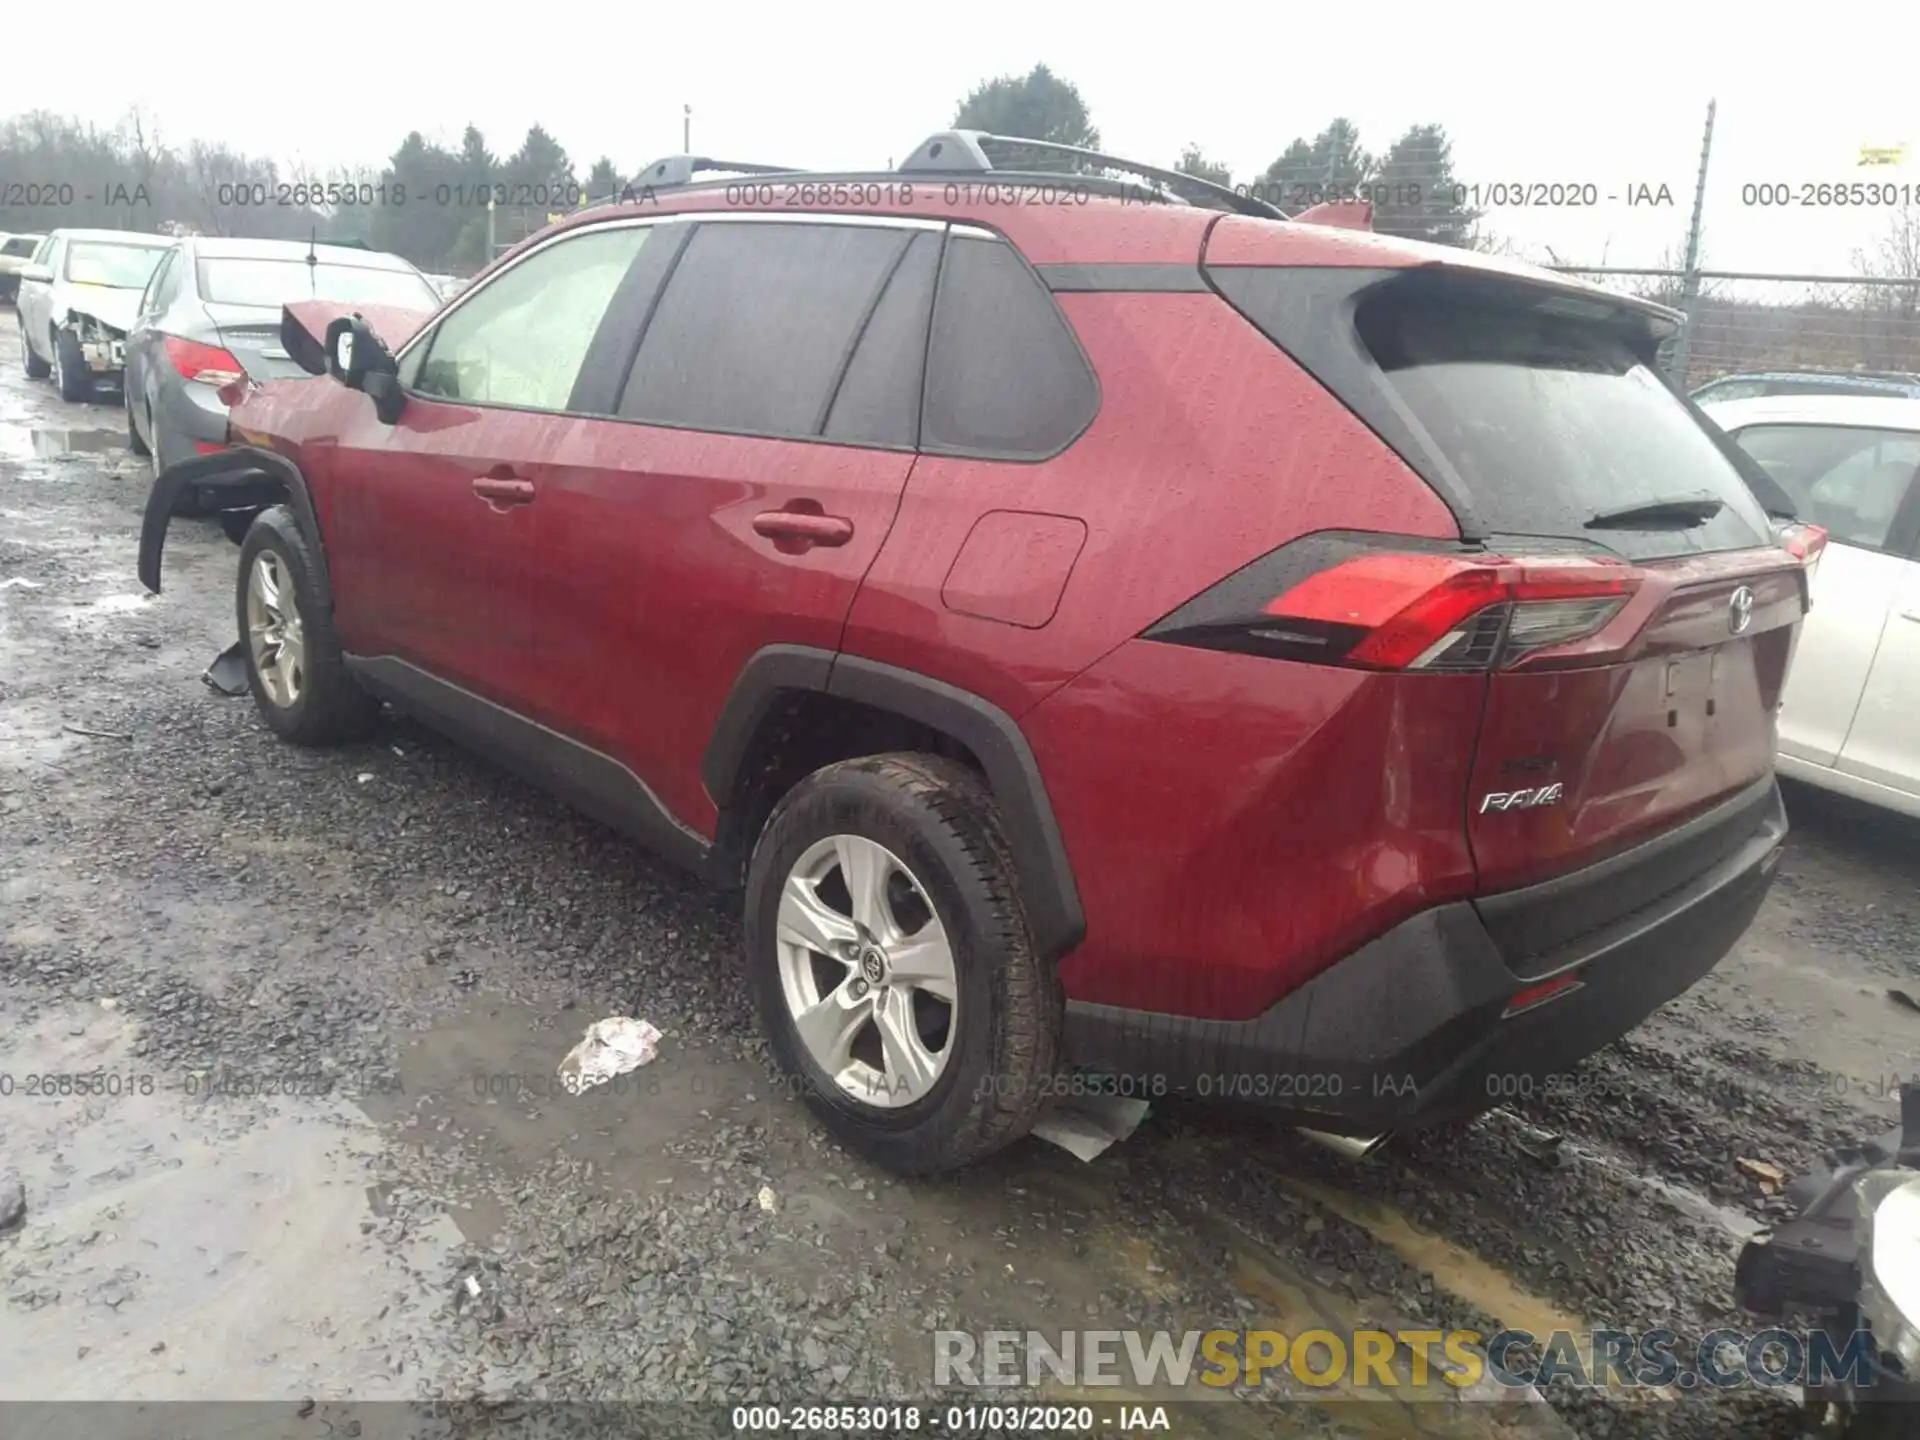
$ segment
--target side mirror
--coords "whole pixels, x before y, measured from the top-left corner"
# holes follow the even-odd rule
[[[52,283],[54,278],[51,269],[44,265],[30,264],[21,268],[17,273],[19,280],[25,282]]]
[[[341,384],[369,395],[382,422],[391,425],[396,422],[406,403],[405,393],[398,381],[396,362],[384,342],[359,316],[335,319],[327,329],[326,349],[328,372]]]

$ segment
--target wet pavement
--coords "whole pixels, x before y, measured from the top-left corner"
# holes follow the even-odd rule
[[[1890,1126],[1893,1078],[1920,1073],[1920,1018],[1886,993],[1920,986],[1920,826],[1796,790],[1782,876],[1753,930],[1709,980],[1546,1094],[1463,1129],[1418,1136],[1353,1164],[1254,1113],[1171,1105],[1090,1165],[1033,1140],[958,1178],[902,1183],[840,1151],[771,1074],[735,960],[739,933],[726,903],[501,772],[397,717],[369,742],[330,751],[296,751],[198,678],[233,633],[234,549],[211,523],[176,522],[157,598],[134,578],[135,538],[151,470],[126,451],[118,398],[74,406],[22,375],[11,325],[0,327],[0,1169],[24,1181],[27,1219],[0,1239],[0,1399],[249,1399],[306,1419],[342,1402],[394,1399],[842,1400],[931,1394],[934,1330],[1520,1328],[1762,1328],[1732,1307],[1732,1264],[1741,1239],[1778,1212],[1738,1160],[1804,1169],[1827,1147]],[[1311,1390],[1282,1374],[1177,1413],[1179,1435],[1796,1435],[1793,1395],[1747,1387],[1720,1397],[1549,1387],[1546,1404],[1429,1390]],[[554,1068],[593,1018],[646,1017],[667,1035],[655,1063],[583,1096],[562,1091]]]

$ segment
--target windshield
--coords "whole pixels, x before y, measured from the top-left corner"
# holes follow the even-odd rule
[[[440,298],[422,276],[410,271],[325,263],[310,266],[303,257],[282,258],[203,258],[198,265],[199,290],[205,301],[274,308],[291,301],[318,300],[383,305],[416,309],[437,309]]]
[[[104,242],[81,241],[70,245],[63,275],[70,282],[137,291],[144,289],[166,251],[165,246],[141,246]]]

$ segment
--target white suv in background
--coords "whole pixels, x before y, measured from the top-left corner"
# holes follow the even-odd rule
[[[1801,519],[1826,528],[1829,540],[1812,578],[1813,605],[1802,627],[1779,721],[1779,773],[1920,816],[1920,399],[1798,395],[1707,403],[1701,408],[1771,475],[1794,501]]]

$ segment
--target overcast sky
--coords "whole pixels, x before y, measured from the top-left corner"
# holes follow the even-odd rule
[[[601,0],[545,0],[523,7],[245,5],[197,9],[193,23],[157,23],[151,4],[96,0],[80,11],[89,41],[70,63],[60,60],[65,12],[53,12],[31,42],[42,63],[7,65],[0,114],[42,107],[111,126],[136,102],[158,118],[168,143],[213,138],[283,162],[379,164],[410,127],[452,144],[470,118],[499,154],[513,150],[532,121],[545,124],[584,171],[603,152],[627,171],[681,147],[681,105],[692,104],[695,151],[806,166],[882,166],[951,120],[956,102],[979,80],[1045,62],[1079,86],[1109,151],[1170,165],[1188,140],[1250,179],[1288,143],[1344,113],[1376,150],[1414,122],[1445,125],[1461,180],[1595,183],[1603,199],[1597,210],[1501,209],[1486,222],[1538,259],[1546,245],[1568,263],[1652,264],[1684,238],[1707,98],[1719,99],[1706,214],[1706,261],[1712,268],[1841,272],[1886,226],[1885,212],[1743,206],[1745,183],[1863,180],[1920,185],[1920,3],[1715,5],[1710,19],[1681,4],[1424,4],[1064,6],[984,0],[953,6],[897,4],[616,6]],[[1860,146],[1908,144],[1903,166],[1858,168]],[[1671,207],[1628,208],[1625,192],[1639,184],[1670,187]]]

